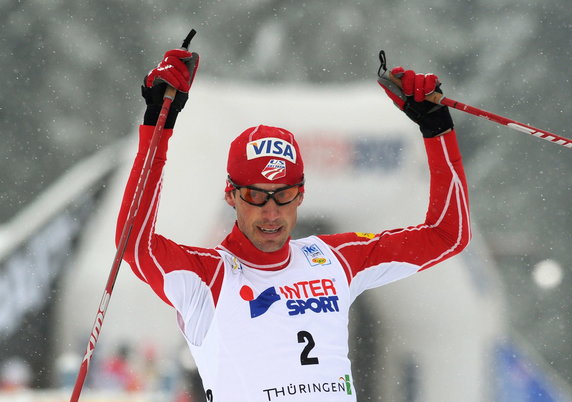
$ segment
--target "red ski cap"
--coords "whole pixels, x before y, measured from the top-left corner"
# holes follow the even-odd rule
[[[292,185],[302,183],[304,176],[304,169],[303,162],[299,147],[292,133],[282,128],[261,125],[249,128],[242,133],[231,143],[227,163],[227,172],[232,181],[240,186],[253,185],[262,183]],[[227,182],[225,191],[231,191],[234,187]]]

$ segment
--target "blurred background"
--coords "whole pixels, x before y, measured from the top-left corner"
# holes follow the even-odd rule
[[[389,66],[401,65],[438,74],[449,97],[569,137],[572,35],[572,9],[563,1],[524,2],[515,0],[437,1],[401,0],[345,2],[317,0],[305,3],[283,0],[160,2],[144,1],[0,0],[0,65],[4,83],[0,107],[2,142],[0,153],[0,372],[5,392],[20,387],[43,391],[61,386],[54,374],[58,365],[75,365],[56,355],[58,339],[54,338],[56,306],[61,299],[61,284],[70,271],[69,261],[118,164],[118,150],[133,139],[144,109],[139,89],[144,76],[161,58],[165,50],[177,47],[192,26],[199,32],[190,46],[202,56],[197,79],[220,85],[263,86],[269,91],[292,85],[319,88],[375,84],[379,49],[386,50]],[[572,151],[460,112],[453,111],[470,186],[473,219],[501,284],[506,305],[507,336],[515,336],[535,353],[535,360],[565,384],[572,384],[572,295],[571,291],[572,197]],[[38,199],[63,196],[72,226],[62,232],[61,221],[48,219],[50,210],[36,207]],[[75,167],[87,160],[93,175],[89,183],[69,176]],[[136,356],[152,361],[153,345],[136,345]],[[108,345],[120,360],[134,351],[121,345]],[[83,312],[89,327],[97,310],[92,307]],[[103,282],[94,284],[98,293],[103,291]],[[109,371],[120,370],[112,360]],[[520,400],[557,400],[534,397]]]

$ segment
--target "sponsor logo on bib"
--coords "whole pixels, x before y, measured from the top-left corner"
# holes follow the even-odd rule
[[[310,264],[310,266],[327,265],[331,264],[331,261],[326,257],[317,244],[312,244],[307,246],[302,247],[302,250],[306,258]]]
[[[276,292],[275,288],[273,287],[268,288],[262,292],[256,297],[254,297],[254,291],[249,286],[245,285],[240,289],[240,296],[245,300],[249,302],[251,317],[254,318],[262,315],[267,312],[271,305],[280,300],[280,296]]]
[[[322,394],[331,395],[334,393],[343,393],[347,395],[353,395],[352,384],[352,380],[350,374],[346,374],[336,379],[332,379],[329,381],[310,381],[302,383],[292,382],[294,383],[283,384],[273,387],[264,389],[261,391],[265,394],[266,400],[271,401],[298,394],[304,394],[305,397],[308,394]]]
[[[339,312],[337,291],[333,280],[327,279],[318,279],[316,280],[296,282],[291,285],[280,286],[278,291],[287,299],[286,304],[288,310],[288,314],[292,316],[306,313],[307,312],[320,313]]]
[[[266,313],[273,304],[282,299],[286,300],[286,306],[288,311],[288,315],[292,316],[309,313],[318,313],[339,312],[338,298],[336,286],[333,279],[316,279],[308,281],[299,281],[288,285],[278,286],[278,288],[273,286],[266,289],[256,296],[254,291],[249,285],[243,285],[239,292],[240,297],[249,303],[250,312],[251,318],[256,318]]]

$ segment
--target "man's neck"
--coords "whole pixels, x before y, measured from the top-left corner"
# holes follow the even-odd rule
[[[265,252],[258,249],[253,244],[240,230],[236,222],[230,234],[226,237],[218,248],[225,250],[236,256],[241,263],[252,268],[264,270],[277,270],[285,268],[288,264],[290,259],[290,253],[289,238],[286,242],[279,250],[271,252]]]

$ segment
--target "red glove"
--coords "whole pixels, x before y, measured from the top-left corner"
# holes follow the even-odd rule
[[[144,78],[144,83],[142,87],[142,96],[144,97],[147,107],[143,121],[143,125],[155,125],[158,120],[162,107],[164,94],[168,85],[177,90],[175,98],[172,101],[164,127],[168,129],[173,128],[178,114],[184,107],[188,98],[188,93],[197,70],[199,62],[199,54],[181,49],[174,49],[166,52],[163,59],[156,68],[150,71],[148,75]]]
[[[402,86],[401,90],[394,84],[387,80],[387,82],[379,82],[387,94],[402,111],[403,111],[406,98],[412,96],[415,102],[420,102],[424,101],[425,97],[429,95],[435,91],[439,83],[438,77],[434,74],[424,74],[416,73],[412,70],[406,70],[400,66],[392,69],[390,73],[399,79],[400,77]],[[388,85],[389,83],[393,85]]]
[[[378,82],[397,107],[401,110],[412,120],[419,125],[424,137],[430,138],[440,134],[454,127],[448,108],[442,105],[433,103],[424,99],[435,91],[442,93],[440,87],[440,83],[437,76],[433,74],[420,74],[416,73],[412,70],[406,70],[402,67],[396,67],[391,70],[391,74],[401,80],[401,88],[387,77],[385,74],[379,75]]]
[[[198,54],[181,49],[174,49],[166,52],[163,59],[156,68],[150,71],[145,80],[145,86],[149,88],[161,83],[166,83],[181,92],[188,93],[198,65]],[[189,61],[197,59],[195,63]]]

